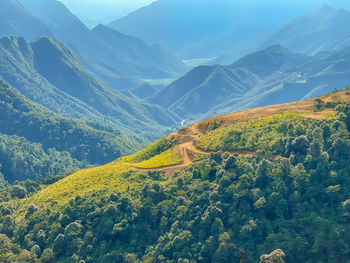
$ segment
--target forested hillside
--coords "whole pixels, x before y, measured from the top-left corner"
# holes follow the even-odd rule
[[[161,136],[170,127],[176,126],[179,119],[174,113],[161,107],[129,98],[118,92],[111,89],[88,72],[75,58],[69,49],[58,40],[46,38],[40,38],[31,43],[27,43],[23,38],[5,37],[0,40],[0,77],[6,81],[28,98],[61,115],[69,117],[80,118],[106,123],[114,126],[122,130],[126,130],[132,134],[136,133],[152,140]]]
[[[121,156],[132,152],[137,148],[137,144],[133,138],[127,136],[122,132],[96,123],[62,117],[32,102],[6,83],[0,80],[0,131],[1,137],[0,142],[0,161],[3,173],[6,179],[12,182],[16,180],[23,180],[31,178],[39,179],[49,175],[54,175],[90,164],[103,164],[111,161]],[[55,164],[58,168],[52,168]]]
[[[349,173],[350,147],[350,91],[342,91],[311,100],[273,106],[220,116],[192,125],[172,134],[134,155],[121,158],[105,166],[80,171],[40,190],[37,186],[23,184],[7,187],[1,192],[2,200],[0,207],[1,257],[2,262],[34,262],[38,259],[43,262],[245,262],[265,262],[274,257],[281,262],[345,262],[350,256],[349,238],[347,234],[350,229]]]

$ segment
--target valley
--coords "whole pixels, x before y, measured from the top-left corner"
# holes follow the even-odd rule
[[[233,0],[161,0],[138,3],[125,0],[80,2],[81,8],[69,10],[73,3],[57,0],[0,0],[0,263],[284,263],[349,262],[350,255],[350,128],[350,4],[345,0],[283,1]],[[123,5],[135,10],[123,17],[105,16]],[[96,27],[90,28],[82,21],[95,21]],[[96,5],[96,10],[89,10],[88,5]]]

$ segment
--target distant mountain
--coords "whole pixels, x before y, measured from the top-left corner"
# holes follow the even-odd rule
[[[136,141],[117,130],[105,131],[108,129],[85,121],[62,117],[29,100],[2,80],[0,80],[0,151],[2,170],[6,179],[12,182],[16,180],[35,179],[49,175],[56,175],[72,168],[78,168],[82,166],[77,160],[86,164],[103,164],[113,160],[123,155],[133,152],[137,146]],[[22,161],[18,161],[18,156],[22,156]],[[60,165],[56,164],[60,161]],[[16,165],[21,167],[16,168]]]
[[[21,5],[19,1],[15,0],[0,0],[0,37],[10,35],[21,36],[27,39],[27,40],[31,40],[39,36],[52,36],[48,28],[38,19],[29,12]]]
[[[286,24],[271,34],[263,41],[262,46],[267,46],[273,44],[280,44],[296,52],[313,55],[321,51],[335,50],[350,46],[350,12],[343,9],[335,9],[326,5],[322,7],[295,19]]]
[[[0,76],[30,99],[52,110],[65,116],[84,118],[107,122],[125,130],[132,131],[154,138],[160,135],[160,131],[176,125],[178,117],[170,111],[157,106],[131,99],[107,87],[86,71],[75,59],[71,52],[59,41],[42,37],[29,45],[23,38],[8,37],[0,40]]]
[[[350,48],[337,51],[320,53],[312,57],[296,54],[279,45],[274,45],[264,50],[250,54],[228,66],[200,66],[194,69],[155,95],[151,96],[148,100],[173,110],[185,119],[200,119],[229,112],[255,107],[294,101],[321,95],[336,89],[341,89],[350,84]]]
[[[263,50],[249,54],[238,60],[232,64],[229,68],[234,69],[240,68],[244,68],[262,78],[268,77],[277,71],[285,71],[292,72],[297,69],[299,63],[301,63],[307,59],[307,56],[299,54],[295,54],[286,48],[279,45],[273,45]]]
[[[149,46],[140,39],[135,37],[128,36],[106,26],[100,24],[93,29],[92,32],[96,39],[98,39],[102,46],[94,48],[94,56],[103,56],[103,60],[112,65],[116,63],[123,65],[122,72],[125,74],[129,74],[135,76],[161,78],[165,78],[171,76],[176,76],[179,72],[183,72],[185,69],[185,65],[171,54],[159,45]]]
[[[145,99],[158,92],[159,90],[155,87],[149,84],[145,83],[136,88],[129,90],[130,93],[135,96],[141,99]]]
[[[173,110],[181,116],[186,117],[191,117],[192,115],[203,114],[210,111],[212,107],[214,107],[232,97],[232,95],[242,97],[250,89],[261,80],[256,75],[243,68],[232,70],[223,66],[218,65],[216,66],[200,66],[191,71],[183,77],[175,81],[169,86],[148,99],[150,102],[158,104]]]
[[[114,89],[124,89],[140,85],[127,76],[150,79],[155,78],[165,78],[178,75],[185,72],[186,66],[179,60],[159,46],[150,46],[146,44],[138,38],[126,35],[101,25],[99,25],[92,30],[90,30],[60,2],[55,0],[20,0],[28,10],[39,18],[53,33],[55,37],[61,40],[69,46],[82,64],[103,80]]]
[[[257,39],[276,29],[290,20],[314,8],[319,7],[319,3],[327,1],[279,1],[269,0],[265,1],[255,0],[222,0],[218,1],[206,0],[159,0],[126,16],[111,23],[111,27],[124,33],[138,36],[150,43],[159,43],[184,58],[192,58],[213,57],[225,54],[231,54],[239,57],[255,50],[250,48]]]

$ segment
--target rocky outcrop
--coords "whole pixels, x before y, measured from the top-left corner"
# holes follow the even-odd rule
[[[260,263],[284,263],[286,262],[282,259],[285,257],[285,253],[280,249],[277,249],[275,250],[269,254],[265,254],[261,255],[260,259]]]

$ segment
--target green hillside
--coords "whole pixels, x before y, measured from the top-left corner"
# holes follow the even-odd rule
[[[97,79],[90,73],[75,59],[70,50],[59,41],[47,38],[40,38],[32,43],[27,43],[23,38],[5,37],[0,40],[0,77],[6,81],[28,98],[61,115],[76,118],[81,118],[106,123],[124,131],[142,136],[147,139],[154,140],[162,136],[169,127],[175,127],[179,121],[179,117],[169,110],[134,99],[129,98],[118,92],[113,90]]]
[[[51,185],[41,185],[30,193],[28,184],[8,186],[1,192],[0,215],[0,261],[5,262],[34,262],[39,258],[41,262],[240,262],[258,262],[261,255],[273,252],[281,259],[285,253],[285,262],[345,262],[350,256],[349,238],[347,234],[350,229],[349,171],[350,163],[350,91],[342,91],[317,99],[256,109],[217,117],[192,125],[172,134],[134,155],[121,158],[107,165],[77,172]],[[179,157],[184,159],[179,163]]]
[[[16,181],[35,180],[42,180],[49,177],[53,177],[59,175],[67,175],[86,166],[87,162],[83,162],[72,158],[70,153],[66,151],[58,151],[54,148],[46,149],[43,148],[42,144],[30,142],[26,138],[13,135],[0,134],[0,170],[4,176],[5,180],[12,183]]]
[[[61,160],[63,166],[71,167],[74,162],[73,167],[81,167],[78,161],[91,164],[101,164],[109,162],[119,157],[135,150],[138,146],[134,139],[115,129],[105,127],[96,123],[62,117],[48,110],[26,98],[13,88],[0,79],[0,133],[10,135],[1,137],[1,153],[2,157],[0,162],[6,171],[3,171],[5,178],[12,182],[18,179],[37,178],[41,178],[46,175],[55,173],[51,172],[46,173],[35,168],[35,159],[39,159],[43,166],[48,165],[45,169],[50,170],[50,162],[45,159],[51,157],[57,160]],[[27,152],[36,152],[22,158],[23,163],[13,160],[14,157],[21,159],[21,150],[25,156]],[[66,158],[70,159],[66,165],[64,159]],[[15,149],[15,144],[20,149]],[[22,138],[13,137],[14,135]],[[57,170],[62,172],[62,169]]]

